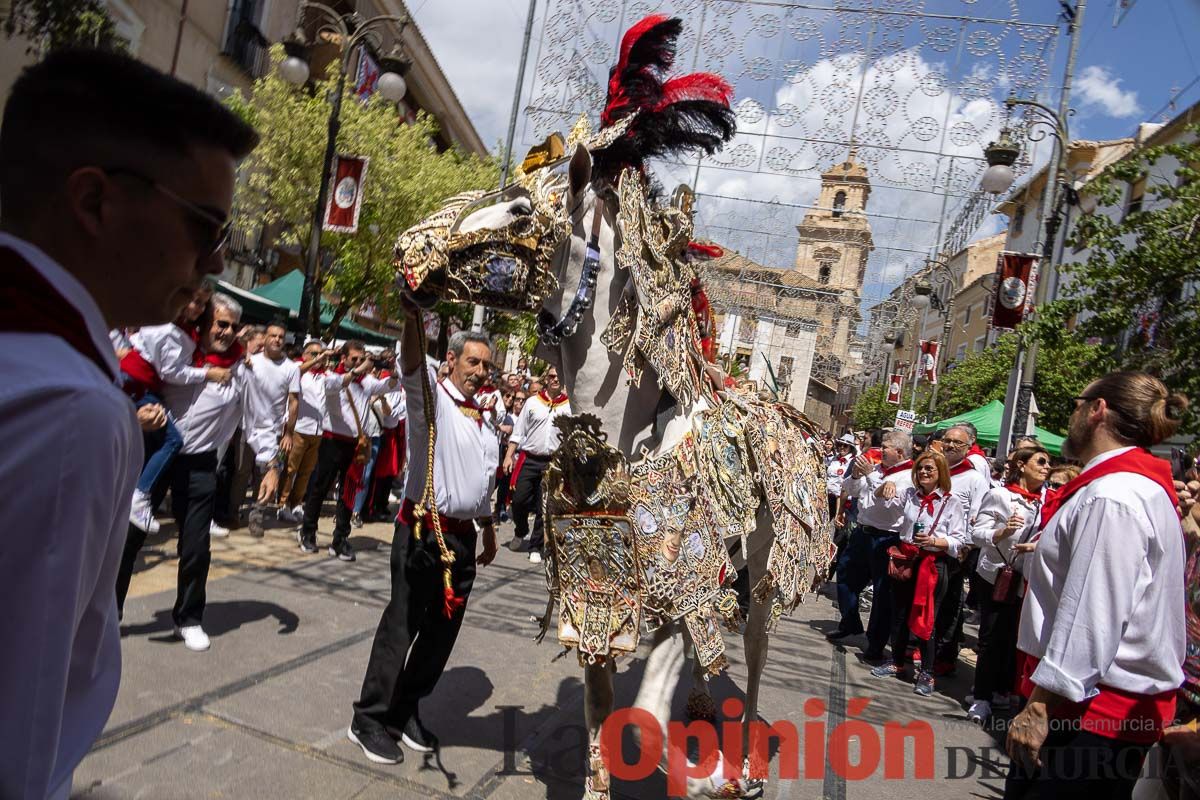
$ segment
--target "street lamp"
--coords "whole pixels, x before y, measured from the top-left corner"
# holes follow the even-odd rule
[[[304,281],[299,314],[306,335],[316,335],[320,307],[317,270],[324,210],[328,197],[328,186],[340,125],[340,110],[351,58],[357,46],[366,44],[377,50],[382,42],[381,32],[388,23],[399,24],[401,33],[409,18],[403,15],[379,15],[364,20],[356,13],[342,15],[329,6],[309,0],[301,0],[297,17],[302,21],[307,11],[314,11],[317,17],[317,35],[326,34],[328,40],[337,43],[339,50],[337,85],[330,100],[331,108],[327,126],[327,136],[305,265]],[[298,26],[295,32],[283,42],[287,56],[279,66],[279,74],[286,81],[298,87],[306,84],[310,76],[308,57],[309,44],[306,40],[302,27]],[[376,88],[386,101],[398,103],[407,92],[407,86],[401,74],[408,66],[397,44],[388,55],[380,61],[381,74]]]
[[[988,144],[983,153],[989,166],[981,178],[981,188],[986,192],[993,194],[1003,194],[1013,185],[1016,176],[1012,168],[1020,152],[1019,146],[1012,140],[1010,130],[1006,127],[1001,130],[999,139]]]

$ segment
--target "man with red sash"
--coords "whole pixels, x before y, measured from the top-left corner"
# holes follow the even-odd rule
[[[554,424],[555,418],[572,414],[569,400],[562,390],[557,368],[551,366],[544,373],[545,388],[529,397],[516,421],[509,442],[503,465],[504,472],[511,475],[512,507],[515,535],[509,547],[517,551],[528,548],[530,562],[541,563],[544,538],[542,507],[542,477],[551,457],[560,445],[560,431]],[[531,534],[528,521],[531,511],[535,517]]]
[[[1147,451],[1176,431],[1187,400],[1170,394],[1159,380],[1142,372],[1113,373],[1090,384],[1076,400],[1063,455],[1085,462],[1084,472],[1046,500],[1041,512],[1036,549],[1025,567],[1028,588],[1021,616],[1018,648],[1024,655],[1020,689],[1030,700],[1010,729],[1006,748],[1013,760],[1006,787],[1006,798],[1052,797],[1129,798],[1146,752],[1175,716],[1176,689],[1182,681],[1185,645],[1184,596],[1184,545],[1169,464]]]
[[[888,548],[898,543],[903,517],[905,491],[912,486],[911,436],[897,429],[883,435],[880,449],[881,463],[875,468],[863,454],[854,460],[850,477],[843,481],[842,491],[858,503],[857,521],[837,565],[837,590],[841,620],[837,630],[826,637],[835,642],[864,632],[859,611],[859,595],[869,582],[873,588],[872,606],[866,631],[868,644],[863,654],[866,660],[881,660],[891,631],[891,589],[888,579]]]
[[[237,161],[256,146],[256,133],[211,97],[124,55],[65,49],[24,70],[9,92],[0,129],[0,364],[6,377],[0,404],[0,479],[8,489],[0,503],[3,528],[0,562],[0,593],[6,612],[0,620],[0,798],[67,798],[74,769],[106,724],[121,680],[120,647],[114,583],[143,448],[134,407],[117,386],[118,370],[106,333],[109,328],[162,324],[174,319],[208,274],[220,274]],[[141,413],[147,428],[166,423],[162,406],[146,406]]]

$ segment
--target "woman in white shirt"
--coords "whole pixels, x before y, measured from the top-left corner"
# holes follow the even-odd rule
[[[1015,548],[1015,544],[1027,542],[1035,532],[1042,499],[1041,491],[1051,469],[1049,453],[1042,446],[1026,446],[1015,451],[1009,458],[1003,487],[993,489],[985,496],[980,511],[980,523],[972,528],[974,543],[979,549],[978,576],[987,583],[980,597],[980,621],[973,701],[968,712],[968,719],[980,724],[987,720],[993,709],[1007,709],[1011,703],[1009,696],[1015,674],[1017,626],[1020,615],[1020,598],[1022,579],[1019,571],[1021,555]]]
[[[933,665],[936,647],[934,628],[938,607],[948,588],[951,561],[970,545],[965,507],[951,492],[950,471],[944,456],[937,451],[926,451],[915,459],[912,472],[913,486],[904,493],[904,519],[901,525],[899,549],[911,559],[911,576],[903,580],[893,580],[893,623],[891,645],[892,659],[873,669],[871,674],[876,677],[900,677],[906,669],[911,639],[917,639],[921,652],[922,669],[916,676],[914,693],[929,697],[934,691]]]

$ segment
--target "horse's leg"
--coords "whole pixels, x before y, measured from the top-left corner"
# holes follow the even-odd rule
[[[671,703],[679,680],[686,654],[684,636],[678,634],[681,623],[671,623],[654,631],[651,652],[646,661],[643,678],[633,706],[651,713],[659,725],[665,739],[671,712]]]
[[[584,671],[585,717],[589,738],[588,759],[585,782],[585,800],[609,800],[610,775],[600,752],[600,735],[603,724],[613,710],[613,684],[614,668],[611,662],[586,666]]]
[[[753,590],[766,575],[769,554],[774,538],[773,519],[765,502],[760,505],[753,534],[749,537],[747,559],[751,591],[751,603],[744,635],[744,646],[747,669],[746,699],[743,717],[743,752],[750,756],[749,732],[750,723],[758,721],[758,702],[761,679],[768,653],[768,637],[767,628],[771,608],[770,597],[758,598]]]
[[[707,679],[708,675],[696,655],[686,628],[684,628],[685,652],[692,652],[692,684],[689,694],[686,707],[686,715],[689,721],[703,720],[715,724],[716,720],[716,710],[715,703],[712,698]]]

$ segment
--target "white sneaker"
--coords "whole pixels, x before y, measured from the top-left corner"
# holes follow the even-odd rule
[[[295,523],[302,523],[304,518],[304,510],[303,505],[298,505],[292,509],[292,515]]]
[[[210,524],[210,537],[219,538],[227,538],[230,532],[229,529],[222,526],[213,521]]]
[[[991,706],[989,701],[974,701],[968,711],[968,718],[971,722],[982,725],[991,715]]]
[[[200,652],[207,651],[210,647],[210,639],[200,625],[191,625],[193,626],[175,627],[175,635],[183,640],[185,647],[191,651]]]
[[[542,553],[535,551],[529,553],[529,561],[534,564],[539,564],[543,562]]]
[[[139,529],[149,534],[154,534],[159,531],[160,525],[154,517],[149,495],[135,489],[132,497],[130,513],[130,523]]]

